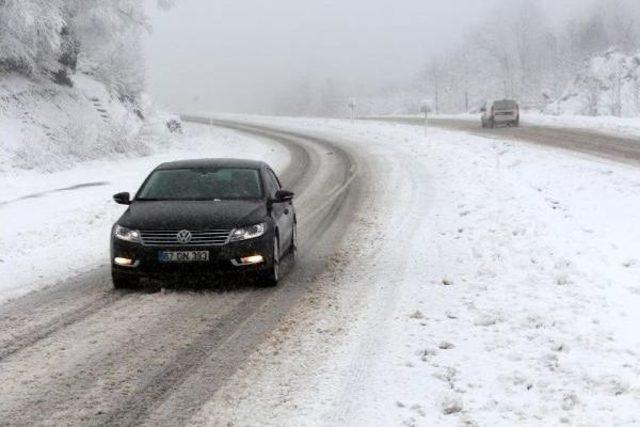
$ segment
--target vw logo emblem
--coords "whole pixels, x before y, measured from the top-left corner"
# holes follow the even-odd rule
[[[190,242],[192,238],[192,235],[190,231],[186,230],[182,230],[177,233],[176,237],[178,242],[182,244],[186,244]]]

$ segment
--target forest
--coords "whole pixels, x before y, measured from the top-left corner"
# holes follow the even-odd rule
[[[526,107],[543,109],[569,95],[568,90],[592,92],[614,91],[624,85],[624,79],[633,79],[628,90],[635,90],[640,76],[633,55],[640,54],[640,2],[623,0],[597,2],[587,12],[555,22],[554,17],[548,15],[538,2],[531,0],[515,0],[502,5],[480,26],[470,31],[462,43],[442,56],[429,60],[415,86],[428,94],[436,112],[467,112],[475,110],[483,100],[501,97],[516,98]],[[610,66],[604,77],[593,62],[596,57],[615,57],[616,65]],[[621,115],[621,108],[613,108],[610,115]],[[595,101],[595,93],[583,95]],[[597,76],[588,76],[584,74],[600,74]]]
[[[143,34],[150,29],[142,1],[136,0],[0,0],[0,73],[16,73],[35,79],[50,79],[62,85],[73,85],[70,74],[81,72],[104,84],[124,101],[135,102],[145,88],[145,63],[142,56],[141,42]],[[158,6],[166,8],[171,6],[173,0],[158,0]]]

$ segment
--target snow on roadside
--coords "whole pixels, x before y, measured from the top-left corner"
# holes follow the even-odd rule
[[[3,226],[0,241],[0,301],[23,294],[31,290],[57,282],[108,263],[109,235],[113,223],[125,209],[114,203],[111,197],[114,193],[122,191],[135,192],[146,175],[159,163],[180,159],[207,157],[236,157],[260,159],[270,162],[276,170],[284,169],[290,158],[285,148],[232,131],[188,124],[184,138],[174,140],[171,146],[150,156],[85,162],[67,170],[51,173],[44,173],[15,168],[0,176],[0,222]]]
[[[355,222],[318,287],[272,339],[251,357],[251,363],[217,394],[193,421],[194,425],[224,423],[282,425],[318,424],[341,425],[538,425],[542,424],[619,425],[640,422],[640,334],[636,333],[640,318],[640,226],[640,171],[632,167],[517,142],[506,142],[435,129],[427,143],[415,127],[375,123],[350,124],[334,120],[255,119],[346,141],[363,156],[375,179]]]
[[[84,74],[72,75],[73,87],[62,86],[46,81],[34,81],[23,76],[10,74],[0,76],[0,174],[8,174],[18,169],[35,170],[42,172],[53,172],[73,167],[78,162],[101,159],[146,155],[150,154],[163,145],[169,144],[170,134],[161,114],[154,109],[147,98],[143,97],[138,107],[123,102],[103,84]],[[145,120],[140,119],[134,108],[144,108]]]
[[[567,115],[551,115],[535,113],[527,113],[522,115],[524,124],[532,124],[544,126],[571,128],[575,128],[598,132],[615,136],[638,139],[640,144],[640,118],[623,118],[611,116],[601,116],[595,117],[589,116]]]

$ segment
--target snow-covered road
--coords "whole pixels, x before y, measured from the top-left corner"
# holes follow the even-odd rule
[[[192,421],[201,424],[336,425],[538,425],[542,424],[617,425],[637,422],[640,394],[639,315],[640,191],[640,173],[636,168],[510,140],[506,142],[435,129],[427,142],[415,127],[328,121],[279,120],[280,125],[342,141],[357,152],[367,153],[365,160],[375,182],[336,258],[336,269],[323,274],[304,305],[290,315],[279,331],[253,354],[247,368],[238,373]]]
[[[298,194],[296,203],[300,219],[301,256],[298,265],[277,289],[256,290],[244,283],[228,283],[204,292],[192,290],[152,294],[114,292],[111,288],[106,254],[94,248],[108,243],[103,233],[108,233],[111,224],[96,225],[101,235],[67,245],[70,255],[57,262],[70,268],[73,254],[86,249],[87,265],[98,266],[74,275],[54,286],[5,303],[0,308],[0,386],[2,393],[0,408],[3,420],[11,424],[72,424],[97,423],[136,424],[146,420],[150,423],[175,424],[184,421],[212,395],[270,333],[315,283],[314,278],[324,270],[351,217],[350,208],[360,197],[358,167],[348,153],[328,141],[246,127],[245,132],[230,131],[233,148],[224,153],[217,141],[199,137],[200,144],[213,144],[208,154],[263,158],[278,166],[283,182]],[[71,209],[52,220],[52,226],[65,219],[72,226],[83,218]],[[92,208],[87,194],[79,194],[75,203]],[[115,171],[119,165],[114,165],[113,181],[123,178]],[[14,218],[17,224],[28,223],[28,219]],[[134,164],[132,174],[142,173]],[[94,192],[112,191],[95,187]],[[42,226],[43,236],[51,232]],[[99,204],[92,209],[105,209]],[[22,199],[20,203],[38,199]]]
[[[300,264],[276,291],[235,288],[222,292],[173,291],[156,294],[121,294],[110,291],[107,270],[98,260],[106,253],[108,227],[118,211],[107,202],[109,194],[135,184],[156,159],[132,160],[131,166],[111,165],[109,173],[37,183],[16,179],[0,210],[11,225],[55,240],[77,222],[93,252],[78,264],[95,266],[73,279],[0,306],[0,389],[0,411],[10,423],[81,423],[252,425],[510,425],[569,424],[604,425],[637,423],[640,404],[640,311],[640,171],[635,167],[514,141],[434,129],[426,141],[420,128],[404,125],[327,120],[256,118],[232,126],[253,134],[215,130],[215,139],[227,138],[229,148],[221,152],[274,160],[298,193],[304,245]],[[34,243],[22,251],[53,260],[33,263],[37,273],[4,272],[27,283],[50,269],[61,279],[73,264],[56,262]],[[26,203],[31,211],[58,209],[54,220],[15,218],[14,206]],[[76,207],[86,200],[105,216],[94,223],[83,221],[91,215]],[[109,184],[51,193],[51,189],[104,181]],[[201,153],[201,138],[186,149],[193,158]],[[21,239],[12,234],[1,254]],[[5,292],[16,293],[16,286],[5,286]],[[70,207],[58,206],[65,196]],[[72,239],[63,244],[72,250]]]

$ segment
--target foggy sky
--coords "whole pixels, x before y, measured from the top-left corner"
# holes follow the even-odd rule
[[[273,113],[278,103],[305,82],[312,83],[329,79],[345,87],[355,95],[413,79],[431,55],[436,55],[459,41],[471,26],[478,25],[496,5],[510,0],[267,0],[177,0],[175,7],[169,11],[158,10],[147,2],[153,31],[148,37],[146,52],[151,95],[164,107],[173,111],[192,111]],[[586,0],[542,1],[548,4],[549,20],[572,13]]]

